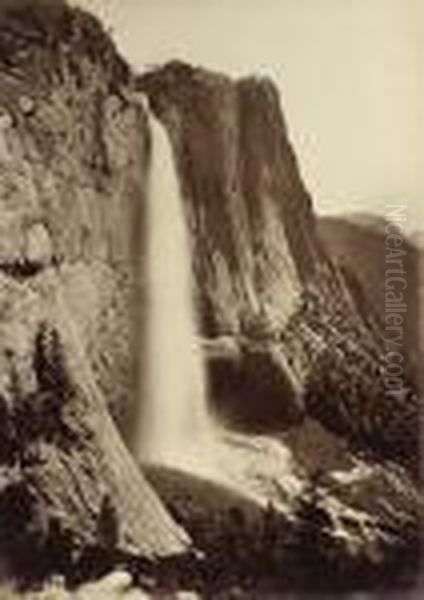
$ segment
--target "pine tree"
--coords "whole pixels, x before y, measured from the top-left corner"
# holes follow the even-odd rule
[[[45,322],[41,322],[35,340],[35,346],[33,362],[38,385],[40,391],[54,392],[59,398],[63,399],[70,390],[71,386],[67,372],[62,344],[59,334],[56,328],[52,327]]]

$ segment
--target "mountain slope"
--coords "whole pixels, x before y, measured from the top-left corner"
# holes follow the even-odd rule
[[[364,215],[348,215],[343,217],[322,217],[318,219],[318,227],[319,233],[330,254],[337,262],[353,271],[361,286],[368,300],[367,310],[372,310],[375,318],[381,320],[385,310],[385,295],[384,284],[386,271],[389,267],[385,264],[386,252],[385,235],[386,220]],[[405,236],[404,241],[404,248],[406,252],[404,263],[407,281],[406,296],[405,300],[408,310],[405,321],[405,341],[410,358],[418,367],[419,345],[419,329],[417,325],[419,318],[419,273],[421,253],[415,244]]]

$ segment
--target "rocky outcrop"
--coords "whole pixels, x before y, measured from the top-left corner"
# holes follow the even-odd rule
[[[377,321],[371,315],[366,320],[357,302],[357,295],[339,266],[330,260],[318,234],[310,198],[303,184],[281,111],[278,93],[270,80],[255,78],[235,80],[176,62],[138,78],[137,88],[148,96],[152,109],[166,126],[173,145],[192,239],[195,288],[207,349],[209,353],[211,389],[216,398],[233,398],[233,420],[262,423],[277,429],[290,427],[309,413],[329,429],[351,440],[354,445],[364,446],[417,468],[418,400],[413,386],[407,385],[404,402],[400,400],[395,410],[385,396],[384,377],[384,350]],[[275,410],[279,396],[281,409]],[[224,402],[227,415],[231,407]]]
[[[256,465],[251,464],[250,469],[257,469],[257,485],[262,487],[263,504],[259,503],[233,486],[159,467],[147,468],[146,475],[159,492],[169,508],[190,534],[198,547],[204,551],[212,564],[206,573],[207,589],[214,589],[216,594],[234,578],[234,572],[242,573],[242,579],[249,590],[253,588],[258,596],[279,595],[286,590],[320,591],[323,596],[378,587],[392,590],[416,585],[419,568],[420,528],[423,507],[420,495],[407,473],[401,467],[373,464],[351,453],[346,442],[332,435],[312,419],[306,419],[301,426],[292,428],[281,440],[292,456],[292,470],[269,480],[271,456],[258,454]],[[245,444],[250,444],[246,435]]]

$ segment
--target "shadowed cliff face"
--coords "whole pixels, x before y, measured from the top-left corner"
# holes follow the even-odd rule
[[[281,111],[278,93],[270,81],[256,78],[235,80],[175,62],[138,78],[137,88],[148,96],[152,109],[165,125],[172,141],[191,233],[196,293],[209,364],[211,392],[220,411],[226,418],[249,427],[284,429],[297,422],[308,412],[331,430],[351,441],[405,462],[417,462],[418,406],[415,392],[407,381],[404,403],[401,398],[395,410],[384,394],[384,351],[378,322],[371,313],[366,320],[357,303],[357,292],[339,267],[328,258],[316,233],[316,224],[309,196],[303,185]]]
[[[319,252],[314,236],[309,198],[300,179],[294,155],[288,141],[276,90],[269,81],[253,79],[237,82],[174,62],[157,73],[146,75],[139,79],[139,88],[147,93],[154,110],[166,125],[173,142],[183,190],[187,201],[187,214],[193,238],[195,273],[197,277],[197,293],[206,337],[224,333],[243,333],[264,317],[269,325],[277,327],[285,323],[297,301],[303,280],[315,270],[314,260]]]

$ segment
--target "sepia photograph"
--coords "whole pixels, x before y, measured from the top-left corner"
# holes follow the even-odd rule
[[[418,158],[424,155],[422,73],[424,62],[424,3],[413,0],[0,0],[0,600],[419,600],[424,597],[423,531],[424,503],[421,453],[424,443],[422,414],[424,343],[420,326],[424,301],[424,180]]]

